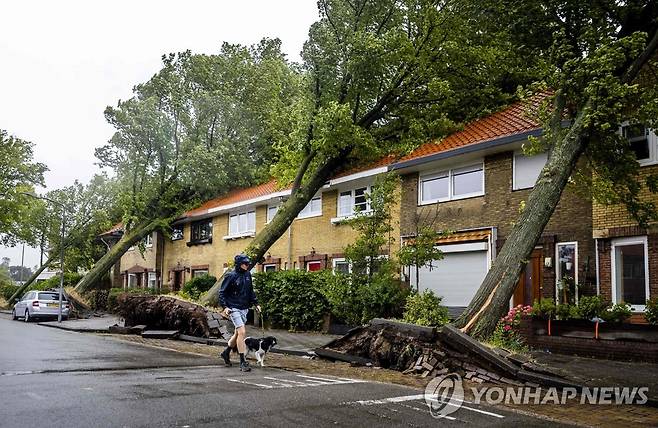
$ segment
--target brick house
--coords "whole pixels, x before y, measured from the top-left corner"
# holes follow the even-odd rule
[[[164,239],[162,263],[163,285],[177,291],[184,283],[194,276],[207,273],[219,277],[226,268],[232,267],[233,257],[245,249],[253,238],[275,215],[279,205],[290,195],[290,189],[279,189],[274,181],[245,189],[239,189],[205,203],[199,207],[183,214],[174,224],[171,238]],[[259,271],[290,269],[320,270],[325,268],[343,270],[350,270],[343,253],[344,247],[354,241],[357,233],[343,221],[354,215],[356,210],[365,211],[369,209],[366,196],[376,177],[387,170],[386,159],[365,169],[337,176],[326,184],[301,212],[288,229],[267,252],[265,260],[255,267]],[[399,217],[399,203],[393,208],[395,218]],[[396,221],[393,236],[400,236]],[[383,253],[388,253],[392,249],[383,249]]]
[[[430,289],[443,298],[443,303],[458,314],[470,302],[511,230],[521,208],[547,159],[547,155],[524,156],[522,146],[530,136],[541,136],[541,129],[526,113],[527,106],[517,103],[501,111],[468,124],[465,128],[440,141],[427,143],[391,166],[402,175],[401,240],[412,238],[420,228],[428,226],[438,231],[453,231],[452,235],[437,242],[444,254],[444,259],[432,263],[432,268],[424,267],[419,270],[419,289]],[[561,301],[576,301],[580,295],[594,293],[595,255],[591,232],[592,204],[568,186],[536,247],[521,278],[513,299],[514,304],[530,304],[539,297],[549,297]],[[411,284],[415,284],[415,268],[406,273]]]
[[[604,205],[594,202],[593,207],[593,236],[597,250],[597,286],[602,296],[614,303],[625,302],[631,305],[635,315],[632,320],[642,323],[646,300],[658,297],[658,255],[658,222],[651,222],[647,228],[642,228],[631,218],[623,205]],[[628,137],[640,165],[640,177],[643,183],[649,175],[658,174],[658,138],[655,131],[641,126],[622,126],[622,134]],[[649,191],[645,185],[641,193],[642,200],[653,202],[658,205],[658,195]]]

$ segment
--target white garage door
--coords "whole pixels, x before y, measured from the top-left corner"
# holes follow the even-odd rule
[[[487,250],[446,252],[459,249],[456,245],[441,247],[444,252],[444,259],[434,262],[432,270],[428,268],[421,268],[419,272],[419,288],[421,292],[427,289],[432,290],[435,295],[443,297],[442,305],[452,307],[464,307],[468,305],[481,284],[488,270]],[[415,284],[415,269],[411,268],[411,284]]]

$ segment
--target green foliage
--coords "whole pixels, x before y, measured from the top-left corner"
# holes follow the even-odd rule
[[[369,279],[366,275],[333,273],[327,270],[322,279],[321,290],[329,303],[331,312],[340,321],[350,325],[359,325],[367,322],[376,317],[397,317],[401,315],[405,300],[409,293],[408,288],[404,286],[388,272],[378,272]]]
[[[353,218],[347,222],[359,234],[354,242],[344,249],[346,259],[351,263],[352,271],[359,275],[364,275],[371,278],[376,271],[389,269],[392,261],[381,257],[383,251],[390,254],[390,250],[394,240],[391,235],[393,229],[391,207],[399,194],[399,179],[397,175],[388,174],[378,177],[369,194],[366,195],[368,210],[357,212]]]
[[[329,312],[329,303],[320,291],[323,279],[328,274],[296,270],[258,273],[254,275],[254,282],[258,298],[262,308],[264,321],[270,323],[274,326],[285,328],[292,331],[305,330],[318,330],[322,327],[323,316]]]
[[[556,306],[554,300],[550,298],[543,298],[539,300],[540,301],[535,300],[532,307],[532,316],[537,317],[549,319],[555,318],[556,314]]]
[[[207,274],[205,275],[200,275],[193,278],[190,281],[186,282],[182,288],[182,292],[186,294],[187,297],[192,300],[199,300],[200,295],[208,291],[217,281],[216,277]]]
[[[631,306],[626,303],[618,303],[609,308],[600,315],[602,319],[607,322],[621,323],[625,321],[631,317],[632,313]]]
[[[595,318],[601,318],[602,314],[606,311],[610,305],[609,302],[604,301],[601,296],[584,296],[579,299],[578,308],[579,313],[581,318],[588,320],[591,320]]]
[[[448,309],[441,305],[442,298],[434,295],[433,291],[427,289],[421,293],[411,293],[407,298],[403,317],[403,321],[415,324],[426,326],[437,327],[446,324],[449,320]]]
[[[489,339],[489,343],[494,346],[506,349],[510,351],[523,353],[527,351],[527,347],[524,342],[518,330],[522,317],[531,315],[535,312],[535,307],[519,305],[510,309],[506,316],[500,319],[495,328],[493,333]]]
[[[414,239],[406,242],[398,252],[398,259],[402,265],[420,269],[427,266],[431,268],[433,260],[439,260],[443,258],[443,252],[436,247],[437,239],[444,234],[435,231],[430,227],[422,227]],[[419,284],[419,275],[416,275],[416,289],[418,292]]]
[[[566,303],[556,305],[556,319],[561,320],[580,319],[581,315],[578,306]]]
[[[12,280],[7,269],[3,266],[0,266],[0,296],[7,300],[12,296],[17,289],[17,287]]]
[[[646,301],[646,306],[644,315],[648,323],[654,325],[658,325],[658,297],[654,297],[654,298]]]
[[[33,245],[37,243],[37,238],[34,233],[35,226],[30,215],[31,210],[41,202],[23,193],[33,193],[35,186],[44,186],[43,176],[47,168],[44,164],[33,162],[33,144],[10,135],[5,131],[0,129],[0,245],[15,245],[19,240]]]
[[[60,275],[58,274],[54,276],[45,280],[32,285],[29,289],[42,290],[46,290],[54,288],[59,288],[60,284]],[[74,272],[64,272],[64,287],[70,286],[74,286],[82,277],[82,275]]]

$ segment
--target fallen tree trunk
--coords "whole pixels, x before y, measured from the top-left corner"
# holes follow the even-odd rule
[[[126,328],[138,325],[145,325],[148,329],[171,330],[176,330],[184,334],[200,337],[210,337],[211,331],[207,321],[208,314],[204,307],[168,296],[136,295],[125,293],[117,296],[117,313],[124,318]]]
[[[21,296],[25,291],[36,279],[50,264],[54,260],[60,256],[57,252],[53,252],[49,257],[46,262],[39,267],[30,277],[24,284],[20,286],[8,300],[8,302],[10,305],[16,302]]]

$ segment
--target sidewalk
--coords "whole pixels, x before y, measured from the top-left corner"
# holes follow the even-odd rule
[[[276,337],[278,343],[272,352],[276,352],[295,355],[306,355],[314,349],[323,346],[333,340],[341,336],[316,333],[292,333],[285,330],[262,329],[252,326],[247,326],[247,335],[253,337],[272,336]],[[109,327],[116,324],[123,325],[123,323],[119,317],[109,314],[104,314],[99,317],[93,317],[86,319],[72,319],[60,322],[55,321],[39,322],[38,325],[72,331],[86,333],[109,333]],[[217,339],[191,338],[184,335],[184,339],[202,343],[207,343],[222,346],[226,345],[226,341],[222,339]]]
[[[654,403],[658,404],[658,364],[618,361],[588,358],[568,355],[554,354],[542,351],[532,351],[532,356],[538,364],[550,367],[554,371],[577,383],[585,386],[616,387],[649,387],[648,398]]]

